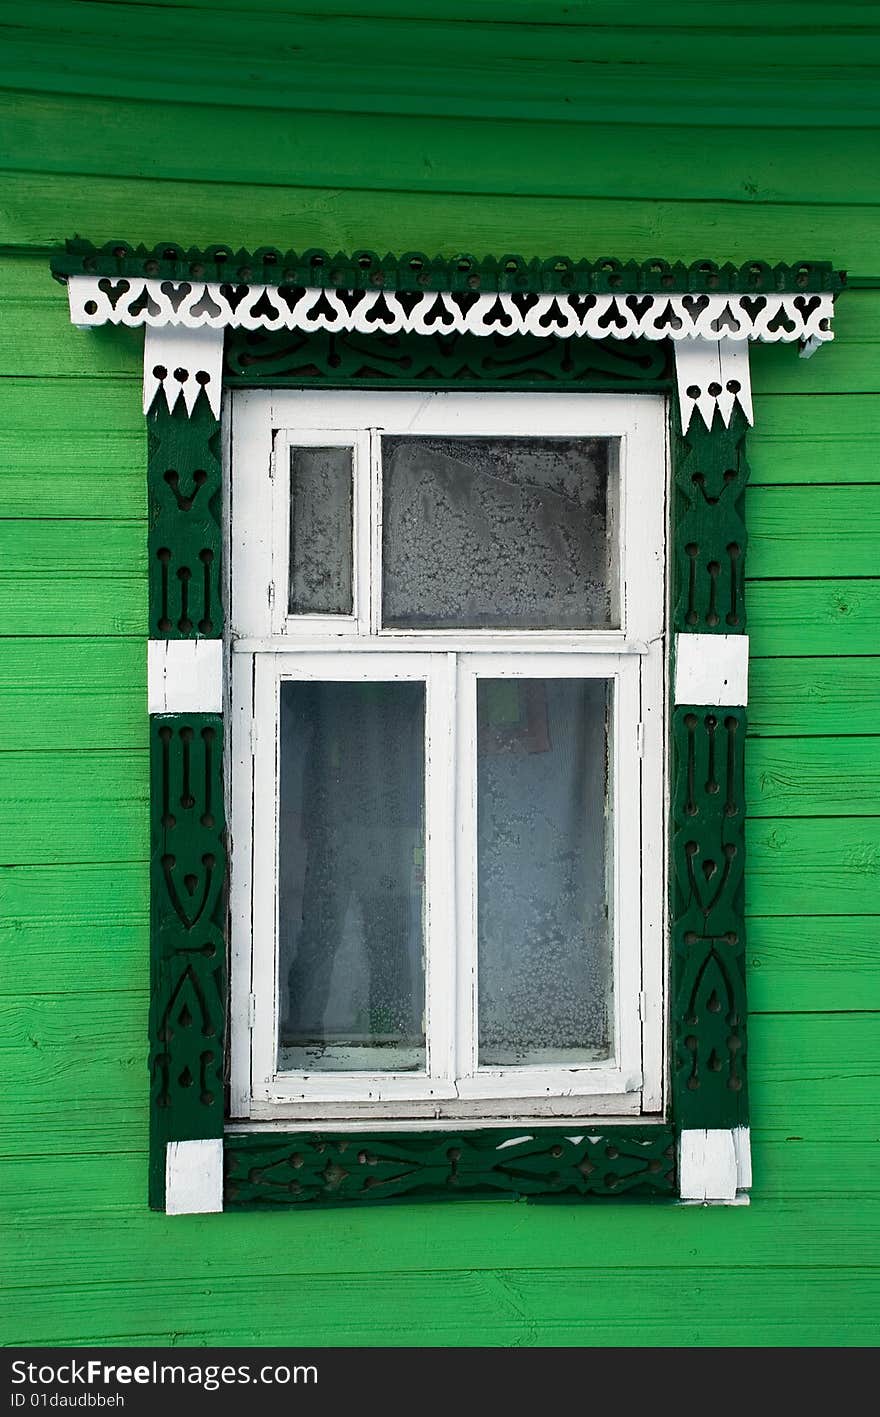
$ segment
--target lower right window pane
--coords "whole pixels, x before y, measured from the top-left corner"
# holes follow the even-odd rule
[[[613,1055],[613,995],[610,797],[612,683],[604,679],[479,678],[477,686],[478,1057],[481,1067],[561,1065],[576,1066],[606,1060]]]

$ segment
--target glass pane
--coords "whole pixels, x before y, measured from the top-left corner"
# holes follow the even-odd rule
[[[424,1069],[424,759],[425,683],[285,683],[281,685],[280,780],[279,1068],[311,1071]]]
[[[351,614],[353,606],[352,585],[352,449],[344,447],[304,447],[290,449],[290,565],[288,606],[290,613]]]
[[[608,886],[610,841],[607,821],[610,683],[604,680],[550,679],[478,680],[478,1014],[479,1064],[489,1066],[561,1064],[568,1066],[609,1058],[612,1047],[612,982]]]
[[[611,443],[601,439],[388,437],[383,439],[383,624],[392,627],[543,629],[608,628],[619,623],[611,555],[611,514],[608,491]]]

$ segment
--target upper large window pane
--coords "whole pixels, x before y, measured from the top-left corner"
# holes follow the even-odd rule
[[[620,624],[612,552],[613,495],[609,480],[613,458],[611,440],[590,438],[422,437],[399,436],[382,439],[383,493],[382,564],[383,625],[394,628],[607,629]]]

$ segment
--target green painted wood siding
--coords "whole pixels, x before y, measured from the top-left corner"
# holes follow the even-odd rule
[[[145,437],[140,409],[141,335],[120,329],[81,333],[69,327],[63,290],[49,281],[45,253],[75,231],[91,238],[454,252],[833,260],[856,276],[880,275],[877,5],[824,3],[644,4],[469,0],[339,0],[297,15],[293,0],[163,0],[160,4],[53,3],[4,7],[0,67],[2,129],[0,419],[0,922],[2,932],[4,1253],[11,1268],[10,1340],[23,1343],[852,1344],[876,1342],[878,1301],[878,1111],[880,814],[878,732],[880,589],[880,292],[850,292],[839,301],[838,340],[805,365],[788,347],[754,350],[755,419],[749,492],[752,660],[748,905],[755,1186],[751,1208],[464,1204],[326,1213],[163,1218],[146,1210],[147,814]]]

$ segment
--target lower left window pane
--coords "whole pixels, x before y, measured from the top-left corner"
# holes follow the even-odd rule
[[[281,683],[280,718],[279,933],[279,1071],[424,1072],[426,1064],[424,1013],[425,987],[425,686],[423,682],[309,682],[288,680]]]

